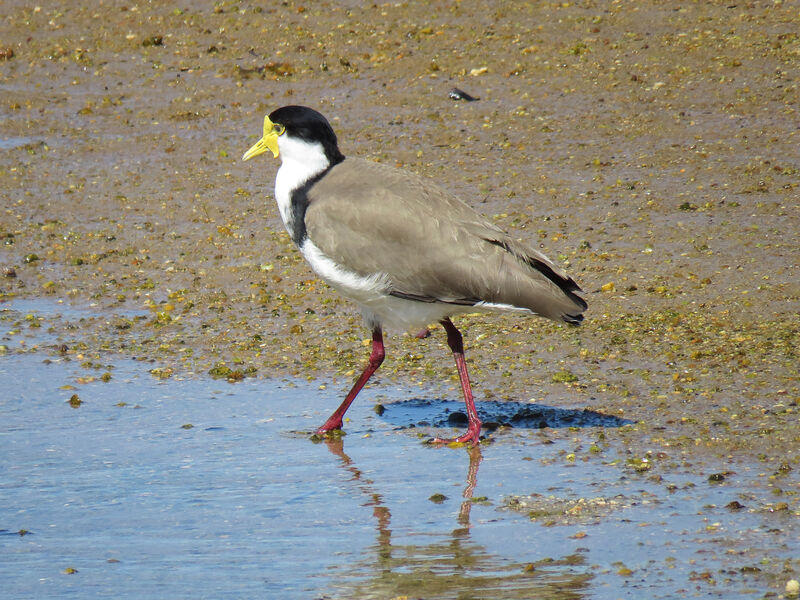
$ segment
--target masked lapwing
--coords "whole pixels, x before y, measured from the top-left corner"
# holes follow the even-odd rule
[[[372,349],[368,364],[344,400],[317,432],[323,434],[342,427],[344,415],[353,400],[384,359],[383,327],[407,330],[441,322],[454,357],[465,401],[469,430],[456,439],[436,441],[479,443],[481,422],[476,411],[467,370],[461,334],[450,319],[455,315],[487,310],[513,311],[578,325],[588,304],[577,294],[581,289],[564,271],[539,252],[519,243],[464,203],[429,180],[407,171],[357,158],[346,158],[340,151],[334,131],[325,117],[315,110],[300,106],[285,106],[264,118],[263,137],[244,154],[243,161],[269,151],[282,161],[275,180],[275,196],[285,228],[315,273],[333,288],[359,305],[367,324],[372,330]]]

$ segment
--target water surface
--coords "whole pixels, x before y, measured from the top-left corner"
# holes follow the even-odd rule
[[[668,598],[690,590],[702,597],[751,597],[764,591],[756,577],[759,554],[787,561],[797,549],[793,518],[753,509],[767,502],[757,469],[734,473],[715,485],[682,469],[664,479],[626,468],[624,449],[607,448],[596,460],[585,448],[627,422],[602,414],[521,403],[478,403],[484,419],[501,426],[488,434],[493,443],[477,449],[430,447],[423,440],[453,419],[461,404],[386,384],[367,389],[352,407],[343,440],[313,443],[307,435],[334,409],[345,388],[291,380],[248,380],[235,384],[206,377],[157,379],[147,361],[115,360],[113,364],[81,363],[58,355],[11,350],[16,336],[4,328],[3,341],[9,348],[0,358],[1,395],[0,462],[0,570],[5,598],[395,598]],[[512,496],[520,496],[530,507],[507,508]],[[745,507],[742,511],[724,508],[737,497]],[[372,409],[377,398],[386,406],[381,416]],[[68,402],[74,394],[82,401],[76,408]],[[47,332],[26,335],[47,339]]]

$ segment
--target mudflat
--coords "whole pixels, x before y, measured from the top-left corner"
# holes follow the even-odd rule
[[[775,514],[800,514],[797,481],[800,441],[798,355],[800,320],[800,10],[796,2],[704,3],[621,2],[479,3],[282,2],[263,7],[244,2],[144,3],[111,2],[89,7],[47,2],[39,6],[5,1],[0,26],[0,299],[45,299],[87,309],[80,314],[3,315],[14,327],[2,342],[2,353],[27,352],[26,329],[51,328],[53,342],[34,349],[92,363],[132,357],[151,362],[154,377],[210,373],[234,382],[244,377],[301,376],[345,386],[366,360],[369,334],[356,310],[314,277],[284,231],[271,194],[277,160],[240,161],[241,154],[260,136],[263,114],[288,103],[312,106],[330,118],[345,154],[393,164],[428,176],[522,240],[558,260],[583,287],[590,308],[581,328],[564,327],[533,317],[483,315],[460,318],[477,396],[587,409],[631,420],[635,425],[608,433],[608,444],[629,449],[633,470],[702,472],[707,461],[764,470],[762,485],[773,490]],[[430,388],[446,381],[448,394],[458,395],[457,379],[441,329],[426,339],[390,331],[386,361],[376,378]],[[455,86],[478,101],[450,97]],[[784,567],[773,564],[771,575],[780,580]]]

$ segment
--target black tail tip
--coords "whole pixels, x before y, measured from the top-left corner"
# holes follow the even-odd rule
[[[573,325],[580,325],[584,318],[583,314],[578,313],[576,314],[566,314],[562,315],[562,319],[567,323]]]

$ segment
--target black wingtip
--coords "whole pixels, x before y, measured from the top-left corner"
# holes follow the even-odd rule
[[[485,238],[489,242],[502,248],[540,273],[561,289],[561,290],[583,313],[588,307],[586,301],[575,292],[583,292],[577,284],[572,278],[563,276],[559,274],[546,262],[537,257],[524,254],[514,251],[507,241]],[[562,317],[565,321],[578,323],[584,318],[579,313],[574,314],[566,314]]]

